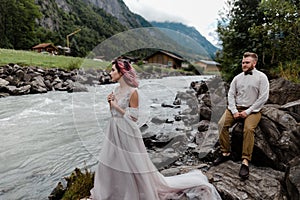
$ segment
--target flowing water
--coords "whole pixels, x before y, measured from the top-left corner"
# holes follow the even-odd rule
[[[12,96],[0,99],[0,200],[39,199],[48,199],[48,196],[59,181],[62,181],[64,176],[68,176],[76,167],[93,169],[97,163],[97,156],[100,152],[102,140],[106,123],[110,115],[106,97],[113,89],[117,85],[112,84],[108,85],[100,85],[93,87],[89,87],[89,92],[78,93],[56,92],[49,92],[44,94],[40,94],[20,96]],[[210,76],[183,76],[181,77],[171,77],[160,79],[141,80],[140,94],[143,96],[145,109],[148,109],[149,117],[152,115],[170,115],[170,112],[164,112],[160,105],[163,102],[172,104],[177,91],[183,91],[187,89],[192,81],[198,81],[210,78]]]

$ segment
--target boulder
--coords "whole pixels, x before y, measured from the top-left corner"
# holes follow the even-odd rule
[[[160,170],[172,164],[177,160],[178,160],[181,155],[187,150],[187,146],[188,140],[186,136],[182,134],[181,135],[177,135],[169,140],[162,148],[156,149],[155,152],[151,153],[150,156],[152,161],[156,167]]]
[[[31,93],[46,93],[47,91],[47,87],[44,82],[44,78],[40,75],[37,76],[32,79],[33,81],[31,83]]]
[[[20,95],[29,94],[31,90],[31,86],[29,85],[24,86],[20,87],[18,87],[9,85],[5,87],[7,91],[7,93],[9,93],[11,95]]]
[[[284,189],[281,183],[284,179],[284,172],[274,170],[270,168],[257,167],[252,165],[249,166],[250,172],[249,179],[242,181],[238,175],[240,167],[240,164],[232,161],[228,161],[215,167],[211,167],[206,173],[210,181],[216,188],[219,193],[223,199],[230,200],[255,200],[259,199],[268,200],[283,200],[288,198],[284,194]]]
[[[67,87],[67,91],[70,92],[88,92],[88,90],[86,86],[78,82],[70,82],[68,86]]]
[[[3,87],[7,86],[8,84],[9,86],[9,81],[7,81],[4,79],[0,78],[0,88]]]
[[[281,106],[280,109],[288,111],[288,115],[289,114],[298,122],[300,122],[300,99],[298,99],[298,100],[290,102],[287,103]]]
[[[295,101],[300,99],[300,84],[296,84],[283,78],[277,78],[279,79],[274,79],[270,81],[270,87],[269,98],[268,103],[283,105],[289,102]]]
[[[300,157],[298,156],[289,162],[289,167],[287,171],[285,182],[286,184],[289,197],[289,199],[294,200],[299,200],[300,198]]]

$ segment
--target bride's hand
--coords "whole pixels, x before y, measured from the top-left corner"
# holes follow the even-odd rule
[[[115,98],[113,93],[110,93],[107,97],[107,99],[108,103],[109,103],[115,99],[113,98]]]
[[[115,98],[111,98],[113,99],[109,102],[111,107],[117,108],[118,107],[117,100]]]
[[[117,105],[117,101],[114,94],[112,93],[110,94],[109,94],[107,98],[108,102],[109,103],[111,107],[116,107]]]

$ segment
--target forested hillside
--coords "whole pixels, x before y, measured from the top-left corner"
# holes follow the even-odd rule
[[[116,1],[121,4],[112,4],[105,8],[120,12],[124,11],[130,17],[125,21],[121,21],[101,8],[88,0],[5,0],[1,0],[0,7],[0,48],[17,49],[30,49],[35,45],[39,43],[50,42],[56,45],[66,46],[66,36],[76,30],[81,29],[77,34],[70,37],[71,56],[86,56],[88,52],[92,50],[99,43],[117,33],[133,28],[144,26],[149,26],[150,24],[140,16],[131,13],[122,1]]]
[[[117,34],[134,28],[147,27],[152,27],[152,24],[145,20],[143,17],[131,12],[122,0],[1,0],[0,7],[0,48],[22,50],[29,50],[34,46],[41,43],[52,43],[56,46],[69,47],[72,51],[66,55],[83,57],[87,56],[96,46],[105,40]],[[177,31],[179,27],[181,33],[189,36],[197,42],[203,49],[197,54],[199,58],[215,58],[216,47],[212,45],[195,29],[191,27],[187,27],[182,24],[170,23],[155,23],[156,26],[165,28]],[[140,42],[145,46],[150,42],[148,39],[136,41],[138,38],[132,38],[130,42],[128,38],[125,40],[130,44]],[[156,32],[159,36],[153,38],[165,38],[160,32]],[[175,41],[183,41],[173,37],[172,43]],[[170,44],[174,49],[178,49],[175,44]],[[180,44],[185,47],[189,46],[187,43]],[[156,43],[160,43],[160,39],[152,42]],[[162,42],[170,41],[164,39]],[[138,51],[137,56],[141,54]],[[164,50],[170,50],[169,48]]]
[[[206,51],[205,54],[208,54],[211,59],[214,59],[217,49],[218,48],[214,46],[193,27],[189,27],[181,23],[169,22],[154,22],[154,21],[150,23],[155,27],[170,29],[181,33],[185,35],[190,37],[192,39],[200,46]],[[176,40],[176,41],[181,42],[181,41]]]
[[[106,12],[117,18],[121,24],[122,24],[128,28],[132,28],[147,27],[152,25],[141,16],[131,12],[129,9],[122,0],[84,0],[86,3],[90,3],[95,6],[99,8],[102,8]]]

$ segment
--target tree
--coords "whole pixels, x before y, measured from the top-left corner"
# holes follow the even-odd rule
[[[35,4],[34,0],[0,0],[0,18],[1,26],[0,37],[1,35],[0,43],[0,47],[4,48],[8,48],[23,49],[30,48],[33,44],[33,40],[35,37],[34,32],[36,25],[36,21],[35,23],[36,18],[40,17],[41,15],[39,11],[39,7]]]
[[[252,36],[249,31],[253,26],[257,26],[262,24],[263,14],[258,9],[260,0],[227,0],[228,12],[221,14],[221,19],[218,24],[217,32],[222,43],[223,48],[222,53],[218,55],[217,60],[222,65],[221,70],[225,80],[229,81],[237,74],[241,71],[241,59],[244,52],[249,51],[255,52],[260,56],[260,48],[262,44],[261,38]]]
[[[259,37],[261,36],[264,42],[264,46],[262,48],[263,57],[263,61],[264,65],[269,66],[273,66],[283,62],[288,62],[294,60],[299,59],[300,55],[300,36],[299,1],[287,0],[263,0],[260,5],[259,9],[264,15],[263,24],[256,26],[252,27],[250,32],[253,37]]]
[[[14,1],[6,0],[0,0],[0,47],[3,48],[12,48],[12,44],[10,43],[10,39],[9,37],[11,32],[13,28],[13,24],[12,21],[13,17],[11,13],[12,10],[14,10]]]
[[[222,42],[223,47],[223,51],[217,56],[217,60],[223,65],[221,69],[225,80],[230,81],[233,77],[235,75],[241,71],[240,64],[241,55],[246,51],[252,51],[257,53],[259,57],[258,67],[269,71],[279,68],[284,70],[285,66],[290,66],[290,71],[293,71],[293,76],[297,78],[297,63],[300,63],[300,21],[299,17],[300,5],[300,0],[228,0],[228,12],[225,12],[219,22],[217,31]]]

